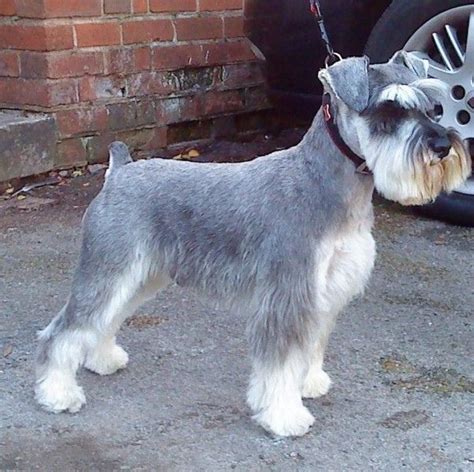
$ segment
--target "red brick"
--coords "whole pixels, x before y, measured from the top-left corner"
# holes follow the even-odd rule
[[[167,131],[166,127],[158,127],[154,128],[146,128],[117,132],[115,135],[117,139],[126,143],[132,152],[143,150],[144,151],[155,151],[160,148],[166,146]]]
[[[236,17],[224,17],[224,37],[229,38],[240,37],[245,36],[244,31],[244,20],[242,16]]]
[[[116,103],[107,105],[107,109],[109,117],[109,129],[114,130],[132,129],[146,125],[154,124],[156,122],[155,107],[154,101],[147,98],[142,100],[133,100],[123,103]]]
[[[88,101],[92,101],[100,99],[123,98],[127,96],[127,88],[125,78],[113,77],[89,76],[81,79],[79,83],[79,97],[81,102]]]
[[[57,146],[57,153],[55,165],[56,168],[68,168],[85,165],[87,162],[87,157],[85,144],[81,138],[74,138],[61,141]]]
[[[98,52],[82,52],[66,53],[60,52],[44,53],[24,52],[20,54],[21,62],[21,73],[22,77],[31,78],[46,78],[79,77],[85,75],[91,75],[103,73],[103,60],[102,53]]]
[[[195,120],[197,121],[183,122],[169,125],[167,135],[167,145],[178,143],[182,143],[188,141],[193,141],[210,138],[212,134],[212,125],[211,120]]]
[[[16,0],[16,8],[19,16],[30,18],[49,18],[70,17],[101,16],[101,0]]]
[[[265,83],[265,79],[262,66],[258,63],[243,63],[239,64],[228,65],[224,67],[223,76],[223,86],[226,88],[239,88],[246,87],[250,85],[257,85]]]
[[[127,13],[131,13],[131,0],[104,0],[104,11],[106,14]]]
[[[106,59],[105,74],[118,74],[120,75],[149,70],[151,65],[151,49],[148,47],[112,49],[106,52]]]
[[[107,128],[108,118],[106,107],[87,107],[68,110],[61,110],[56,113],[56,120],[59,132],[61,137],[66,137],[104,130]]]
[[[211,115],[234,112],[244,109],[244,100],[242,94],[236,90],[228,91],[221,92],[213,91],[206,93],[203,97],[203,106],[202,110],[204,115]]]
[[[200,0],[199,7],[200,11],[221,11],[237,9],[243,9],[243,0]]]
[[[177,39],[185,41],[189,40],[212,39],[223,38],[223,26],[222,19],[218,17],[197,17],[195,18],[186,18],[176,19],[175,22],[177,34]]]
[[[132,61],[136,71],[149,70],[151,67],[151,49],[147,47],[141,47],[133,50],[133,61]]]
[[[255,110],[269,108],[271,107],[266,87],[262,86],[249,88],[245,91],[245,105],[247,110]]]
[[[165,123],[167,124],[195,120],[199,118],[201,114],[201,103],[199,95],[191,95],[193,96],[179,97],[175,97],[162,100],[160,103],[158,118],[159,123]]]
[[[47,53],[41,52],[25,52],[20,53],[21,76],[24,78],[46,78],[48,75],[48,64]]]
[[[166,146],[167,144],[167,127],[156,127],[150,130],[148,137],[148,140],[143,140],[143,144],[139,148],[139,149],[151,151],[155,151]],[[127,135],[119,134],[119,138],[127,138]],[[127,140],[129,142],[131,141]]]
[[[159,12],[157,13],[166,12],[173,12],[192,11],[196,11],[196,0],[150,0],[150,8],[151,12]]]
[[[0,3],[0,16],[10,16],[15,15],[16,11],[15,4],[15,0],[1,0]]]
[[[108,147],[111,142],[115,140],[120,140],[126,143],[131,151],[134,152],[137,150],[150,150],[155,151],[166,146],[167,131],[167,127],[150,128],[130,130],[118,132],[111,132],[101,133],[100,135],[91,137],[88,141],[87,146],[89,163],[106,162],[108,158]]]
[[[67,25],[28,25],[11,24],[7,25],[0,25],[0,48],[24,49],[27,50],[40,51],[70,49],[73,47],[73,40],[72,27]]]
[[[256,57],[251,48],[249,41],[245,40],[243,41],[202,44],[203,56],[205,57],[207,65],[221,64],[225,64],[255,60]]]
[[[120,28],[118,23],[114,21],[114,22],[76,24],[75,27],[77,38],[77,45],[80,47],[104,46],[120,44]]]
[[[0,51],[0,76],[18,77],[19,73],[19,62],[18,53],[13,51]]]
[[[77,102],[77,90],[76,85],[73,81],[67,80],[57,80],[53,81],[44,79],[38,80],[34,80],[6,78],[0,78],[0,102],[18,105],[29,105],[49,107],[58,105],[71,104]]]
[[[163,46],[154,47],[152,51],[152,67],[157,70],[169,70],[178,69],[186,67],[194,67],[202,65],[203,61],[203,57],[201,47],[200,45],[190,44],[189,45]]]
[[[128,89],[127,89],[129,96],[134,96],[138,97],[152,95],[156,95],[165,96],[175,91],[176,85],[173,80],[172,80],[160,73],[154,72],[143,72],[139,74],[130,75],[128,78]]]
[[[77,84],[71,80],[66,79],[64,80],[48,80],[49,96],[49,106],[64,105],[76,103],[78,102],[78,95]]]
[[[73,48],[73,33],[71,25],[59,25],[57,26],[45,26],[45,34],[47,50],[60,50],[69,49]]]
[[[93,75],[103,73],[103,55],[99,52],[76,52],[72,53],[48,53],[49,67],[48,77],[52,78],[71,77],[79,77],[85,75]]]
[[[156,41],[167,41],[173,39],[174,33],[171,21],[167,19],[160,19],[158,20],[136,20],[127,22],[122,25],[123,35],[123,40],[125,44]]]
[[[148,0],[132,0],[132,5],[133,13],[144,13],[148,12]]]
[[[32,18],[45,18],[44,5],[44,0],[37,0],[33,1],[27,0],[15,0],[15,8],[18,16]]]
[[[13,78],[0,78],[0,103],[20,105],[48,105],[48,93],[45,82],[37,83],[37,81],[29,81]]]
[[[116,135],[106,131],[96,136],[93,136],[87,139],[87,159],[88,163],[107,162],[108,158],[108,147],[111,143],[117,139]]]

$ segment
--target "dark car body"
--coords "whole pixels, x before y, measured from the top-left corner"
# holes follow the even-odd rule
[[[276,105],[303,114],[314,114],[319,104],[321,88],[317,78],[317,71],[323,66],[326,55],[326,51],[320,37],[316,21],[309,8],[309,0],[254,0],[248,14],[249,18],[247,28],[251,39],[263,52],[267,60],[268,77],[273,99]],[[327,30],[335,50],[343,56],[361,55],[371,31],[383,12],[391,4],[390,0],[322,0],[321,5]]]
[[[255,0],[247,3],[247,32],[254,43],[261,49],[267,60],[267,73],[270,90],[270,97],[275,107],[295,118],[311,119],[320,107],[322,88],[317,77],[318,70],[323,67],[327,53],[315,16],[311,13],[309,0]],[[412,35],[433,19],[454,11],[471,11],[474,15],[474,0],[319,0],[329,38],[335,51],[343,57],[360,56],[366,52],[373,61],[385,62],[396,51],[405,47]],[[461,225],[474,226],[474,197],[471,177],[469,186],[457,189],[448,195],[442,193],[433,204],[417,208],[422,213]],[[443,63],[443,54],[437,56],[439,49],[435,40],[439,40],[445,50],[444,44],[453,44],[453,40],[446,37],[449,28],[453,31],[459,48],[464,48],[462,63],[472,60],[464,43],[459,43],[459,38],[466,38],[469,20],[460,13],[456,24],[438,24],[438,30],[427,32],[427,48],[422,53],[431,53],[437,63]],[[459,112],[454,125],[456,131],[462,132],[474,156],[474,134],[465,131],[474,126],[474,109],[472,103],[460,105],[451,96],[460,84],[447,82],[453,91],[444,103],[449,107],[463,107],[463,120],[467,113],[471,119],[460,121]],[[471,97],[474,90],[469,84],[465,93],[459,100]],[[452,49],[444,54],[454,54],[456,49]],[[452,75],[450,80],[455,82],[458,76]]]

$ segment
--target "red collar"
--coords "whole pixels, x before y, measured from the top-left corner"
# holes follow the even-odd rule
[[[323,95],[322,104],[322,109],[327,130],[332,140],[341,153],[353,162],[356,168],[356,173],[367,175],[372,175],[371,171],[368,169],[366,161],[354,152],[346,143],[341,136],[338,129],[331,112],[331,101],[330,94],[327,93]]]

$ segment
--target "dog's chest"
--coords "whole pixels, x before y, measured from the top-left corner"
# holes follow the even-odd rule
[[[375,242],[371,234],[370,225],[362,225],[348,231],[325,236],[317,249],[317,259],[316,276],[318,303],[320,309],[330,312],[339,311],[355,296],[362,293],[367,283],[374,264],[375,256]]]

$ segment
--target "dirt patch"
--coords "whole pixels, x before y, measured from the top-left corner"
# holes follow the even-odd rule
[[[466,376],[453,369],[438,367],[432,368],[420,367],[409,361],[406,357],[396,353],[380,358],[380,367],[384,372],[392,377],[384,382],[391,387],[411,391],[420,391],[430,393],[448,394],[459,393],[474,393],[474,382]],[[396,374],[400,374],[399,378],[392,378]]]
[[[405,379],[401,378],[390,381],[389,383],[392,387],[410,391],[420,391],[430,393],[446,394],[461,393],[474,393],[474,381],[453,369],[449,369],[437,367],[432,369],[421,368],[419,374]]]
[[[453,310],[453,304],[450,300],[450,303],[449,303],[431,298],[428,299],[424,294],[420,294],[416,293],[413,294],[407,293],[403,295],[398,295],[390,292],[384,295],[384,301],[391,305],[408,305],[412,306],[425,307],[429,306],[431,309],[436,310],[440,312],[444,312],[448,313]]]
[[[411,373],[416,372],[416,367],[407,360],[407,358],[396,353],[387,356],[380,359],[380,365],[385,372],[390,373]]]
[[[167,319],[165,318],[154,315],[134,315],[126,320],[125,325],[129,327],[134,328],[140,329],[157,326],[163,323]]]
[[[399,429],[403,431],[407,431],[425,424],[429,421],[429,415],[425,411],[421,410],[412,410],[408,411],[401,411],[394,414],[388,417],[379,423],[381,425],[386,428],[393,429]]]

